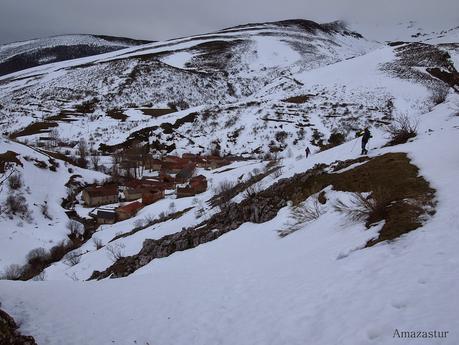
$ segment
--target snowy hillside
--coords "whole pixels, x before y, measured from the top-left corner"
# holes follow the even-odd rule
[[[68,219],[64,209],[61,205],[63,199],[67,197],[69,182],[74,175],[73,182],[90,183],[97,179],[101,180],[107,177],[103,174],[96,172],[77,168],[65,162],[22,145],[5,139],[1,139],[0,147],[1,163],[5,162],[10,167],[4,171],[0,171],[2,177],[17,176],[17,184],[5,183],[2,187],[0,198],[1,209],[0,220],[2,230],[0,234],[0,266],[2,270],[12,264],[26,264],[26,255],[33,249],[41,247],[49,249],[67,238],[69,231],[66,227]],[[12,203],[17,203],[15,209],[10,208]]]
[[[155,109],[182,110],[205,105],[197,118],[207,118],[221,109],[216,104],[226,105],[232,103],[245,102],[247,98],[274,83],[285,84],[283,88],[294,90],[298,84],[290,75],[364,54],[378,46],[336,24],[321,25],[306,21],[288,21],[268,24],[255,24],[239,28],[228,29],[215,33],[150,44],[99,56],[43,66],[5,76],[0,79],[0,98],[2,105],[2,129],[22,140],[34,141],[51,125],[57,124],[61,135],[72,141],[83,136],[94,145],[105,144],[117,144],[137,129],[158,125],[169,120],[155,115]],[[224,118],[219,117],[218,123],[228,123],[228,129],[233,132],[240,128],[235,126],[233,113]],[[199,145],[206,148],[211,144],[207,134],[197,131]],[[37,123],[43,127],[43,131],[20,131]],[[173,134],[174,139],[190,136],[182,131],[178,137]],[[113,113],[120,114],[122,121],[113,118]],[[258,141],[268,133],[259,133]],[[243,117],[253,117],[249,114],[239,114]],[[187,132],[189,126],[179,128]],[[237,152],[243,152],[244,148],[237,148]],[[193,124],[199,127],[199,120]],[[177,147],[184,146],[176,142]]]
[[[50,63],[104,53],[142,44],[149,43],[146,41],[136,40],[125,38],[105,36],[87,35],[63,35],[48,38],[17,42],[0,45],[0,76],[21,70]]]
[[[5,137],[0,143],[0,163],[7,162],[4,177],[11,171],[22,174],[22,185],[16,188],[9,177],[2,186],[0,224],[0,266],[6,279],[0,281],[0,306],[19,323],[21,334],[32,335],[38,344],[200,344],[346,344],[458,344],[459,320],[457,295],[459,260],[459,189],[456,182],[459,169],[457,140],[459,127],[459,42],[456,29],[403,43],[385,45],[369,41],[339,23],[323,24],[297,20],[244,25],[208,34],[149,44],[91,57],[45,65],[0,77],[1,121]],[[145,203],[132,217],[95,225],[84,195],[85,185],[109,178],[120,183],[116,191],[126,197],[131,169],[139,180],[160,179],[164,172],[151,167],[168,159],[178,162],[185,157],[211,157],[218,154],[228,160],[221,166],[195,165],[193,174],[206,179],[206,191],[179,198],[178,192],[184,182],[165,188],[163,197],[152,203]],[[7,199],[11,195],[24,197],[30,213],[10,212]],[[360,156],[362,139],[355,134],[367,126],[371,130],[367,154]],[[103,212],[123,209],[124,202],[105,203]],[[79,234],[71,233],[69,218],[84,224]],[[29,250],[39,247],[44,250],[37,265]],[[65,240],[71,245],[58,247],[60,256],[51,248]],[[11,263],[22,272],[16,278],[11,271]],[[167,177],[178,179],[184,170]],[[416,336],[399,336],[412,331]]]

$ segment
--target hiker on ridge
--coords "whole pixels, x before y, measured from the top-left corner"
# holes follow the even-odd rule
[[[357,136],[362,136],[362,150],[361,155],[366,155],[368,152],[366,148],[366,146],[369,140],[372,136],[367,126],[364,130],[357,133]]]

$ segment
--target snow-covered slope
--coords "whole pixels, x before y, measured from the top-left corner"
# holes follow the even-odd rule
[[[456,219],[459,212],[458,161],[459,93],[431,73],[435,69],[454,76],[459,54],[454,29],[437,40],[390,46],[372,43],[336,24],[319,26],[309,22],[290,21],[265,24],[251,24],[204,35],[152,44],[68,62],[42,66],[0,79],[4,99],[11,97],[3,109],[4,120],[18,116],[12,105],[27,108],[29,113],[3,127],[10,133],[30,122],[30,113],[53,114],[61,110],[73,120],[48,119],[57,123],[61,139],[84,139],[107,150],[134,139],[174,144],[171,153],[206,152],[218,140],[222,153],[244,154],[249,158],[215,170],[197,169],[209,182],[209,190],[192,198],[177,199],[172,195],[141,210],[136,217],[111,225],[102,225],[90,240],[74,251],[80,259],[70,266],[64,259],[46,268],[41,281],[16,282],[0,280],[0,301],[4,309],[21,323],[21,332],[33,335],[39,344],[346,344],[391,344],[408,341],[396,335],[408,331],[448,332],[445,338],[409,339],[408,343],[456,344],[458,340],[459,303],[455,297],[459,280],[455,273],[459,267],[459,229]],[[339,205],[351,204],[357,190],[369,201],[377,194],[384,197],[384,210],[376,222],[367,217],[350,217]],[[402,144],[390,146],[387,126],[404,116],[412,124],[417,124],[417,135]],[[261,178],[252,188],[236,192],[230,202],[215,208],[211,201],[222,182],[246,183],[256,175]],[[91,89],[96,99],[94,113],[83,114],[74,109],[78,102],[64,95]],[[368,157],[359,156],[361,142],[353,134],[367,125],[372,131]],[[127,117],[123,121],[105,116],[108,108],[118,106]],[[299,203],[308,210],[300,222],[292,213],[292,205]],[[23,133],[17,139],[32,141],[47,133]],[[165,115],[156,113],[173,101],[177,108]],[[341,133],[345,142],[333,147],[332,134]],[[279,161],[259,159],[269,152],[278,152]],[[74,209],[83,217],[89,211],[78,206]],[[305,159],[304,148],[310,146],[313,155]],[[23,146],[12,142],[3,142],[16,150]],[[280,238],[279,229],[292,232]],[[34,166],[23,166],[37,176]],[[59,189],[53,199],[59,199],[64,191]],[[80,170],[89,181],[93,174]],[[391,165],[400,158],[404,165]],[[416,213],[403,213],[412,206]]]
[[[0,45],[0,76],[21,70],[50,63],[104,53],[142,44],[149,43],[146,41],[137,40],[126,38],[91,35],[64,35],[47,38],[31,40],[11,43]]]
[[[96,179],[101,180],[107,177],[100,173],[78,168],[18,143],[0,138],[0,162],[4,162],[3,154],[10,152],[15,156],[8,170],[2,176],[2,180],[12,174],[18,176],[22,182],[16,187],[11,187],[8,180],[1,186],[0,195],[0,203],[1,207],[0,218],[1,229],[0,234],[0,266],[2,271],[11,264],[18,264],[22,265],[26,263],[26,255],[33,249],[41,247],[48,249],[67,239],[69,232],[66,226],[68,219],[64,209],[61,205],[63,199],[67,197],[67,184],[72,176],[78,177],[74,181],[92,183]],[[26,210],[10,210],[10,204],[15,201],[25,205]]]

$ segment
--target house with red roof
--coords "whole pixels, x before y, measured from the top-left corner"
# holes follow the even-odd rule
[[[194,177],[190,179],[189,184],[184,187],[177,187],[176,194],[177,194],[177,198],[189,197],[205,192],[207,189],[207,181],[205,176],[201,175]]]
[[[143,192],[142,197],[142,203],[145,205],[149,205],[154,203],[165,197],[165,190],[163,189],[151,189]]]
[[[116,210],[117,219],[120,221],[128,219],[133,217],[137,214],[139,210],[141,210],[144,206],[143,204],[137,201],[118,207]]]
[[[118,202],[118,186],[114,184],[109,184],[109,185],[89,187],[82,191],[82,196],[85,206],[90,207],[94,207],[102,205],[112,204]]]

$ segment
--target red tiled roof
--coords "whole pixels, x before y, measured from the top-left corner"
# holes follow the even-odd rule
[[[115,210],[118,211],[125,212],[129,214],[132,214],[143,208],[143,204],[137,201],[134,202],[120,207],[119,207]]]
[[[90,187],[84,190],[88,193],[89,197],[97,197],[108,196],[117,195],[118,193],[118,187],[115,185],[107,185],[109,186],[104,186]]]

